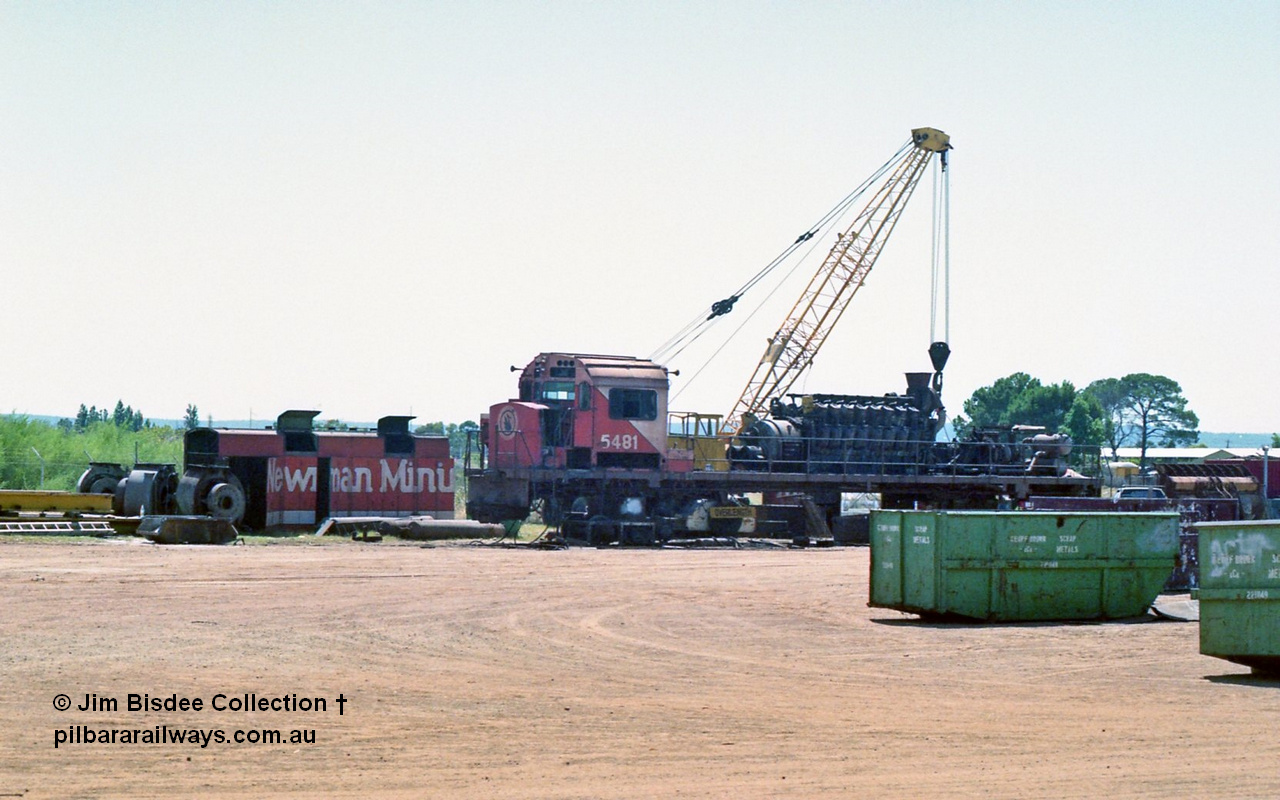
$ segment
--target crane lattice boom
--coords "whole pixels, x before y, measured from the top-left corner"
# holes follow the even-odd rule
[[[741,430],[748,415],[759,416],[770,399],[785,394],[812,361],[854,295],[866,279],[921,176],[934,153],[943,153],[950,148],[948,135],[931,127],[912,130],[912,146],[889,171],[889,176],[874,194],[870,202],[846,230],[838,235],[836,243],[778,330],[769,341],[764,354],[734,407],[726,417],[721,433],[729,436]]]

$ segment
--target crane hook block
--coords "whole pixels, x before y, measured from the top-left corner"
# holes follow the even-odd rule
[[[941,373],[945,367],[951,352],[947,342],[939,341],[931,344],[928,352],[935,372]]]
[[[912,129],[912,141],[917,148],[933,152],[944,152],[952,148],[949,142],[949,136],[940,130],[929,128]]]
[[[707,317],[707,321],[729,313],[740,296],[736,294],[722,300],[714,302],[711,308],[711,314]]]

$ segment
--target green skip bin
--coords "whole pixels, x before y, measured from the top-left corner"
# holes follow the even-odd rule
[[[1280,521],[1237,521],[1198,524],[1200,573],[1200,653],[1252,667],[1258,673],[1280,673]]]
[[[989,621],[1088,620],[1124,618],[1144,614],[1157,597],[1176,564],[1179,540],[1178,513],[1110,513],[883,511],[871,513],[871,584],[869,605],[928,615],[953,616]]]

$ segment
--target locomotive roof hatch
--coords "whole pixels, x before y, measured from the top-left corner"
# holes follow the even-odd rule
[[[287,410],[279,415],[277,419],[276,430],[284,432],[310,432],[313,428],[313,420],[322,412],[310,410]]]
[[[285,450],[290,453],[295,452],[309,453],[318,451],[318,441],[313,431],[313,421],[321,412],[317,410],[288,410],[278,415],[276,429],[284,438]]]
[[[383,439],[386,454],[412,454],[414,450],[413,436],[408,428],[413,416],[389,415],[380,418],[377,423],[377,435]]]
[[[409,424],[415,417],[413,416],[389,415],[380,418],[377,422],[377,433],[382,436],[395,435],[410,435]]]

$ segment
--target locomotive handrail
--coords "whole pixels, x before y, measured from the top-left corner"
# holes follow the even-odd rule
[[[908,441],[892,437],[874,437],[833,439],[821,437],[795,437],[789,440],[790,450],[786,455],[767,451],[771,448],[758,447],[754,457],[728,457],[730,471],[747,472],[864,475],[1035,475],[1050,477],[1062,474],[1058,467],[1063,466],[1082,476],[1099,475],[1101,466],[1101,447],[1073,445],[1068,456],[1049,459],[1049,464],[1031,468],[1036,456],[1036,445],[1019,442]]]

